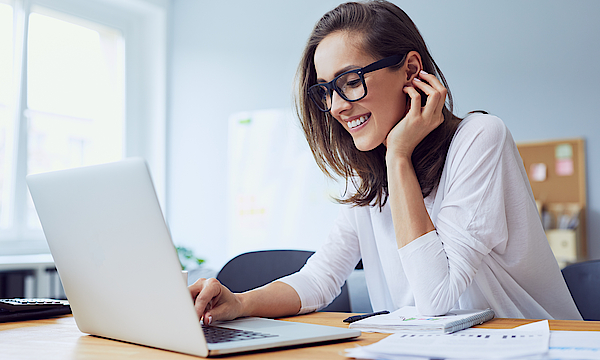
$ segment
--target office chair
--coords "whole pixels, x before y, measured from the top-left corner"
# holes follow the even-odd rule
[[[219,281],[233,292],[243,292],[266,284],[281,277],[291,274],[297,271],[305,264],[307,260],[314,252],[310,251],[294,250],[264,250],[244,253],[233,258],[220,270],[216,277]],[[346,283],[344,283],[341,293],[334,301],[321,311],[338,312],[350,312],[350,303],[349,294]]]
[[[572,264],[562,269],[562,273],[576,305],[584,320],[600,320],[600,260],[594,260]]]

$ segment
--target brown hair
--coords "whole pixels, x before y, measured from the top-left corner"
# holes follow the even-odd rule
[[[359,35],[364,50],[375,58],[382,58],[397,54],[404,55],[411,51],[417,51],[421,56],[424,71],[437,76],[448,90],[447,103],[443,110],[444,122],[427,136],[413,151],[412,162],[424,197],[428,196],[439,182],[450,143],[460,120],[452,114],[452,97],[443,75],[431,56],[423,39],[415,25],[405,12],[387,1],[377,0],[365,2],[350,2],[340,5],[323,16],[316,24],[309,38],[298,69],[296,107],[304,133],[317,163],[323,172],[331,177],[337,175],[354,184],[356,192],[349,197],[335,200],[341,203],[352,203],[359,206],[375,205],[384,206],[388,196],[387,171],[385,159],[386,149],[383,143],[373,150],[362,152],[356,148],[350,135],[329,113],[321,112],[308,96],[308,88],[316,83],[317,78],[314,62],[315,51],[320,42],[328,35],[334,32],[341,31]]]

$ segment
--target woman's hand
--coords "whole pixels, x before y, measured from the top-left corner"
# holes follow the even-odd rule
[[[203,319],[204,325],[210,325],[213,321],[220,320],[231,320],[243,316],[243,305],[239,298],[217,280],[213,278],[209,279],[201,278],[193,284],[188,287],[194,302],[195,308],[198,315],[199,319]]]
[[[386,157],[393,156],[398,156],[410,159],[411,155],[415,148],[428,134],[439,126],[444,120],[442,112],[446,100],[447,90],[439,80],[433,75],[421,71],[418,76],[413,79],[413,86],[408,86],[404,87],[404,91],[410,98],[410,103],[408,111],[405,117],[393,127],[386,139],[387,154]],[[421,108],[421,94],[414,88],[416,87],[428,96],[425,106]]]

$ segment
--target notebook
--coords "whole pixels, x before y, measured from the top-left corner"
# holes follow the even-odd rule
[[[351,323],[349,327],[355,329],[372,332],[380,332],[391,333],[408,331],[417,332],[452,333],[472,326],[477,325],[494,318],[494,313],[492,309],[480,310],[452,310],[447,314],[440,316],[424,316],[418,314],[415,306],[405,306],[389,314],[374,316]]]
[[[238,352],[357,337],[361,332],[353,329],[313,325],[259,318],[247,318],[213,324],[231,329],[248,330],[267,335],[260,338],[213,344],[207,342],[195,311],[191,297],[181,273],[181,267],[157,198],[146,162],[142,159],[134,158],[112,163],[27,176],[28,185],[47,240],[78,328],[84,333],[203,357]]]

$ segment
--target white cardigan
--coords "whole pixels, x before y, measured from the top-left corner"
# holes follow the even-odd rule
[[[451,143],[439,186],[424,201],[436,230],[422,236],[401,249],[397,248],[389,204],[381,210],[377,207],[356,207],[344,205],[327,241],[308,261],[301,271],[279,280],[291,285],[297,292],[302,302],[301,314],[317,310],[329,304],[339,294],[341,286],[362,257],[372,310],[394,310],[407,305],[416,305],[420,313],[428,315],[442,314],[454,308],[492,308],[498,317],[546,319],[581,319],[546,239],[523,164],[511,134],[500,119],[491,115],[473,114],[462,121]]]

